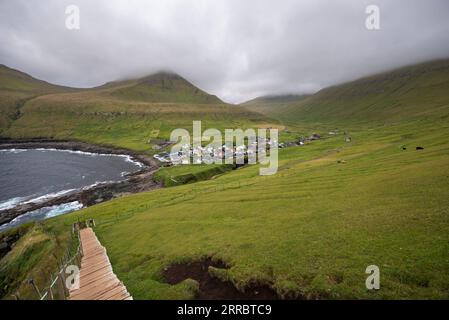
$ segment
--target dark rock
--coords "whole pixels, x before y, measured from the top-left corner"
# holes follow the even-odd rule
[[[20,234],[18,233],[15,234],[6,236],[2,239],[0,241],[0,259],[4,257],[12,248],[20,237]]]
[[[0,259],[1,259],[10,251],[10,247],[5,243],[1,242],[3,243],[0,243]]]

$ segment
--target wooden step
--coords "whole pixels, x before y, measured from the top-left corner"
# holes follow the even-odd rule
[[[91,228],[80,229],[80,237],[83,253],[80,272],[80,288],[70,290],[70,300],[133,300],[131,296],[122,282],[117,277],[114,273],[105,249],[98,240],[95,234]]]

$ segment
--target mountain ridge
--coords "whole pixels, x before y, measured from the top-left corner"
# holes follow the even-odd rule
[[[200,89],[178,74],[163,72],[158,72],[140,78],[116,81],[95,88],[57,91],[47,90],[25,92],[28,82],[14,82],[14,77],[8,78],[17,90],[0,90],[0,136],[7,138],[24,138],[43,137],[51,139],[64,139],[81,140],[92,143],[105,144],[137,150],[148,150],[151,139],[168,140],[173,129],[180,128],[191,128],[192,121],[201,119],[205,125],[216,128],[253,127],[258,124],[270,124],[271,120],[262,115],[239,106],[234,106],[223,102],[219,98]],[[33,81],[33,85],[42,83]],[[26,75],[20,76],[29,79]],[[13,99],[8,99],[13,94]]]
[[[19,70],[7,66],[3,64],[0,64],[0,90],[28,91],[56,91],[54,92],[63,91],[73,91],[78,89],[65,86],[54,84],[34,77],[29,74]]]
[[[219,103],[224,103],[216,96],[208,93],[202,90],[175,72],[160,71],[140,78],[120,81],[106,84],[103,88],[111,90],[110,94],[119,98],[132,99],[149,102],[178,102],[214,104]]]
[[[424,112],[428,114],[447,114],[449,110],[449,59],[439,59],[395,69],[325,88],[298,102],[277,103],[265,104],[264,106],[244,105],[248,110],[261,112],[265,115],[286,121],[314,121],[352,119],[363,121],[379,120],[384,121],[417,116]]]
[[[244,102],[239,105],[250,105],[260,103],[282,102],[286,102],[299,101],[311,96],[311,94],[273,94],[269,95],[266,95],[254,98]]]

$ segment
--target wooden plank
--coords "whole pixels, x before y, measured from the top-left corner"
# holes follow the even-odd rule
[[[116,287],[111,290],[108,291],[99,296],[100,299],[105,300],[112,299],[110,298],[117,294],[119,293],[126,292],[127,292],[125,288],[119,284]]]
[[[81,293],[91,290],[97,290],[101,289],[102,286],[112,283],[117,283],[116,278],[115,280],[115,275],[111,274],[111,275],[104,276],[92,282],[86,283],[84,283],[80,282],[80,288],[76,291],[72,292],[74,296]]]
[[[106,261],[98,261],[96,264],[88,266],[89,267],[82,267],[80,273],[81,271],[81,276],[85,277],[86,276],[104,268],[110,267],[110,263]]]
[[[101,283],[100,283],[96,286],[94,286],[87,288],[83,290],[79,290],[79,292],[76,292],[72,295],[73,299],[84,300],[94,300],[99,296],[108,291],[120,285],[119,282],[115,282],[105,281]]]
[[[84,255],[81,262],[80,279],[80,288],[70,290],[70,300],[76,300],[133,300],[126,288],[114,273],[105,249],[98,240],[95,234],[91,228],[80,229],[80,239]]]

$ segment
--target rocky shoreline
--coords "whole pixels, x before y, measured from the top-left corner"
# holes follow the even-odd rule
[[[18,140],[0,139],[0,149],[35,149],[39,148],[65,150],[78,151],[103,154],[127,155],[131,157],[135,160],[145,165],[142,169],[134,173],[127,175],[127,179],[123,181],[100,184],[86,189],[81,189],[70,194],[56,197],[41,202],[21,204],[13,208],[0,211],[0,225],[7,223],[19,216],[27,212],[36,210],[42,208],[77,201],[81,203],[86,207],[118,197],[125,194],[135,193],[153,189],[160,188],[161,184],[153,181],[153,173],[158,170],[158,164],[149,156],[143,155],[136,152],[121,148],[94,145],[82,142],[61,140],[37,139]]]

